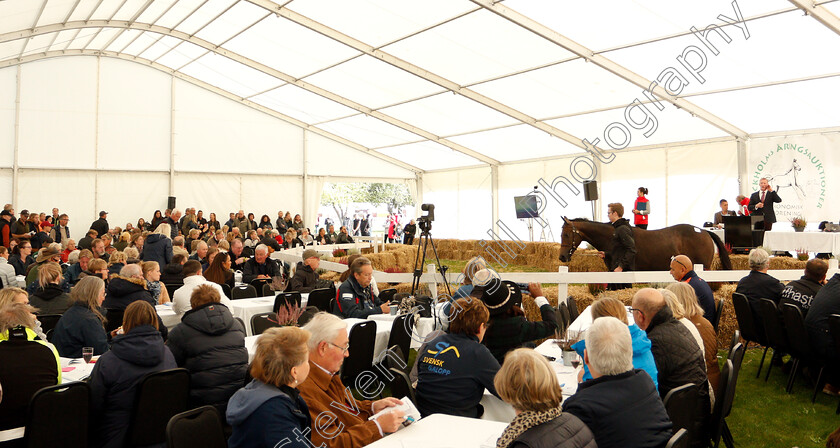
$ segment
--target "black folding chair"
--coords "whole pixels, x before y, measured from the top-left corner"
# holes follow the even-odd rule
[[[676,432],[671,437],[666,445],[666,448],[686,448],[690,446],[690,439],[688,436],[688,431],[685,429],[681,429]]]
[[[407,396],[412,402],[416,403],[415,392],[412,386],[408,375],[400,369],[395,368],[391,368],[389,372],[393,375],[393,379],[390,383],[391,392],[393,397],[400,399]]]
[[[828,320],[830,333],[834,342],[835,350],[840,351],[840,315],[834,314],[829,316]],[[838,402],[838,406],[836,410],[836,414],[840,414],[840,402]],[[835,363],[839,361],[835,359]],[[834,367],[837,368],[837,366]]]
[[[724,410],[728,398],[730,399],[729,406],[731,410],[731,401],[734,400],[734,388],[735,384],[733,379],[734,373],[732,360],[727,359],[721,371],[721,381],[719,389],[719,396],[716,401],[715,406],[710,421],[710,431],[711,443],[714,448],[718,448],[723,434],[725,421]],[[725,439],[724,442],[729,448],[733,448],[732,445],[727,444]]]
[[[696,422],[699,396],[700,384],[688,383],[673,389],[666,395],[663,401],[666,411],[673,424],[673,430],[675,433],[682,429],[687,431],[685,437],[689,444],[693,440],[695,436],[691,431]]]
[[[272,309],[276,314],[279,309],[287,304],[296,307],[301,308],[302,297],[300,292],[280,292],[275,298],[274,304]]]
[[[108,309],[105,316],[107,321],[106,326],[106,331],[108,335],[114,330],[122,326],[124,310],[116,310]]]
[[[804,320],[800,309],[795,305],[786,303],[781,306],[785,328],[787,332],[790,352],[793,359],[793,363],[787,387],[787,392],[791,393],[796,377],[803,362],[812,368],[820,368],[812,397],[812,403],[815,402],[816,395],[823,386],[822,381],[825,363],[813,350],[810,341],[810,337],[804,324]]]
[[[242,285],[240,286],[235,286],[232,290],[232,300],[252,298],[257,298],[257,292],[256,288],[252,285]]]
[[[560,303],[556,312],[555,317],[558,326],[558,330],[557,330],[559,334],[565,334],[571,322],[568,307],[566,303]]]
[[[722,316],[723,310],[725,304],[725,300],[726,299],[722,298],[718,301],[713,318],[713,322],[711,322],[716,333],[719,331],[719,323]]]
[[[578,308],[575,300],[573,297],[569,296],[566,303],[568,308],[569,314],[569,326],[573,322],[578,318],[579,314]]]
[[[210,448],[227,448],[227,438],[225,437],[223,424],[216,408],[208,405],[177,414],[170,419],[166,427],[167,448],[191,448],[195,447]]]
[[[774,301],[767,299],[760,299],[758,314],[763,323],[767,345],[773,349],[773,356],[767,370],[765,377],[765,383],[768,379],[773,365],[772,359],[777,357],[781,359],[781,354],[789,352],[787,334],[782,324],[781,317]]]
[[[166,428],[169,421],[173,416],[186,410],[188,406],[190,379],[188,370],[183,368],[178,368],[148,374],[140,381],[129,426],[125,445],[135,447],[157,444],[166,443]]]
[[[305,326],[320,310],[313,306],[307,306],[303,312],[298,319],[298,326],[301,327]]]
[[[746,296],[740,293],[732,293],[733,304],[739,328],[741,332],[741,337],[748,342],[755,342],[765,347],[756,376],[758,378],[761,372],[768,347],[766,346],[765,335],[759,333],[755,324],[753,313]]]
[[[235,320],[239,322],[242,326],[243,330],[247,329],[244,322],[241,318],[237,317],[234,317]]]
[[[372,368],[374,353],[374,348],[376,332],[376,322],[368,320],[354,324],[349,333],[349,355],[344,361],[341,373],[342,383],[352,385],[356,377],[363,372]]]
[[[718,393],[709,423],[709,429],[713,446],[717,448],[722,437],[725,445],[729,448],[734,448],[734,441],[725,418],[729,416],[733,404],[738,376],[742,363],[745,351],[745,345],[738,343],[733,349],[730,358],[726,360],[724,367],[721,372],[721,380]]]
[[[61,314],[40,314],[36,316],[38,320],[41,324],[41,328],[44,333],[47,333],[53,330],[62,316]]]
[[[276,314],[272,312],[267,312],[263,313],[256,314],[251,317],[251,325],[252,333],[254,336],[262,334],[266,330],[273,327],[278,327],[280,326],[277,320]]]
[[[380,291],[379,298],[383,303],[392,301],[394,297],[397,293],[397,290],[394,288],[391,288]]]
[[[224,293],[227,298],[232,300],[232,292],[231,288],[228,284],[224,283],[220,284],[220,285]]]
[[[164,285],[167,290],[168,294],[170,298],[174,297],[174,294],[176,290],[183,286],[183,283],[179,284],[166,284]]]
[[[309,293],[307,305],[316,307],[319,311],[330,312],[330,300],[335,299],[335,293],[331,288],[314,289]]]
[[[736,329],[735,329],[730,343],[729,350],[728,354],[729,353],[728,357],[731,359],[735,345],[740,342],[740,330]]]
[[[262,296],[266,297],[275,295],[275,291],[272,289],[271,284],[267,283],[263,283],[261,291],[262,291]]]
[[[83,448],[88,447],[88,436],[90,392],[88,384],[83,382],[72,382],[64,384],[46,387],[39,390],[32,396],[28,407],[24,438],[26,446],[31,448],[60,446],[64,447]]]
[[[404,314],[399,316],[393,321],[388,343],[388,347],[398,346],[404,356],[403,360],[407,363],[414,326],[414,314]]]

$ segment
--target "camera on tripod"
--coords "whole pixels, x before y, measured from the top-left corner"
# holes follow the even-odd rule
[[[420,228],[422,232],[429,232],[431,229],[431,222],[434,221],[434,204],[421,204],[421,210],[427,214],[418,218],[418,223]]]

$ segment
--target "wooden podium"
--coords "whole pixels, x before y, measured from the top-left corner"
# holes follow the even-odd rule
[[[749,216],[723,216],[724,232],[725,243],[731,246],[733,253],[737,252],[746,253],[750,249],[763,245],[764,233],[763,227],[764,219],[763,215],[753,215]]]

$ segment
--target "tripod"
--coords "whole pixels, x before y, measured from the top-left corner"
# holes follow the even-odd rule
[[[414,296],[417,289],[420,285],[420,280],[423,273],[423,268],[426,258],[426,251],[430,242],[432,247],[435,258],[437,264],[437,268],[442,277],[448,296],[452,298],[450,287],[446,277],[447,266],[442,266],[433,240],[431,234],[431,222],[421,217],[418,223],[421,230],[421,235],[418,244],[418,251],[415,260],[412,284],[411,295]],[[431,306],[434,307],[434,300]]]

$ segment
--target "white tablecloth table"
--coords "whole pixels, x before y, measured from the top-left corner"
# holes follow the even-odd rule
[[[275,300],[275,296],[268,296],[246,299],[238,299],[232,301],[232,307],[231,311],[234,317],[242,319],[246,328],[246,336],[253,336],[250,323],[252,316],[261,313],[272,312]],[[306,307],[308,300],[308,293],[301,293],[301,303],[302,307]]]
[[[165,326],[170,330],[175,326],[180,323],[181,319],[179,315],[174,311],[170,302],[169,304],[157,305],[155,306],[156,310],[162,321]]]
[[[562,365],[562,351],[556,343],[554,339],[547,339],[534,350],[543,355],[555,358],[555,361],[549,361],[556,374],[560,385],[562,389],[562,394],[565,398],[572,395],[577,391],[577,382],[578,372],[582,367],[575,368]],[[481,419],[509,423],[516,416],[513,408],[509,405],[485,390],[481,403],[484,408],[484,413]]]
[[[374,347],[374,360],[379,356],[381,352],[387,349],[387,344],[390,334],[390,325],[384,322],[378,321],[373,321],[376,325],[376,333]],[[245,345],[249,355],[249,362],[252,362],[255,352],[255,347],[256,341],[259,335],[248,335],[245,339]],[[347,319],[344,319],[348,332],[349,333],[353,325],[365,321],[365,319],[358,319],[351,318]]]
[[[837,254],[840,253],[840,233],[832,232],[810,231],[798,232],[785,230],[774,230],[764,233],[763,246],[768,247],[774,250],[794,252],[798,250],[816,253],[820,252]],[[723,229],[713,229],[712,232],[716,234],[725,242]],[[786,222],[776,223],[777,229],[781,226],[788,228]]]
[[[793,252],[799,250],[816,253],[820,252],[837,254],[840,253],[840,233],[812,231],[799,232],[774,230],[769,232],[765,232],[763,245],[777,251],[789,251]],[[788,223],[775,223],[778,225],[784,225]]]
[[[433,414],[415,423],[366,446],[372,448],[493,448],[506,427],[506,423],[487,421],[463,417],[459,417],[440,414]]]
[[[81,358],[66,358],[62,357],[60,358],[62,370],[62,384],[75,381],[81,381],[87,379],[90,375],[95,365],[94,362],[88,364]],[[100,358],[97,355],[95,359]]]
[[[435,319],[430,317],[428,318],[421,318],[417,319],[412,335],[410,348],[418,349],[430,333],[435,330]],[[387,325],[389,329],[393,326],[393,322],[399,316],[387,314],[378,314],[367,317],[370,319],[381,323]]]
[[[567,332],[571,335],[578,335],[582,337],[584,332],[592,325],[593,321],[591,311],[591,305],[586,307],[569,327]],[[627,317],[629,325],[634,324],[634,319],[629,307],[627,307]]]

